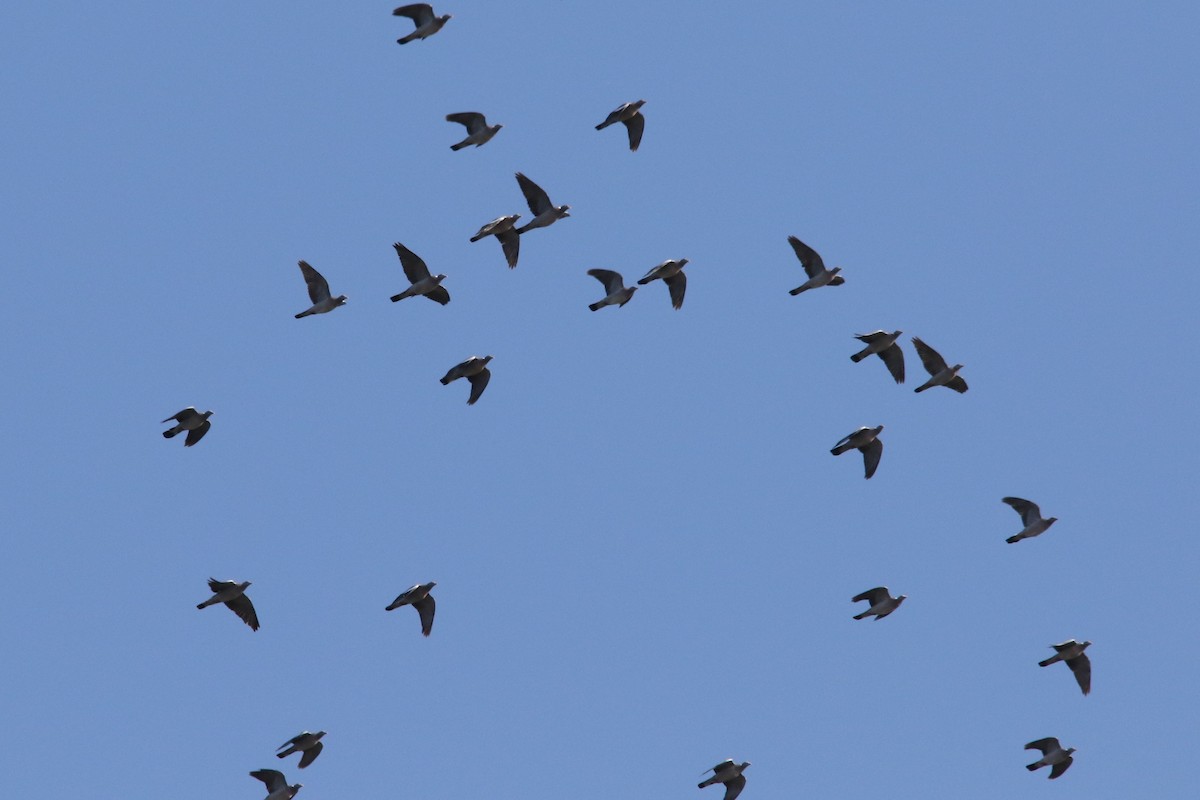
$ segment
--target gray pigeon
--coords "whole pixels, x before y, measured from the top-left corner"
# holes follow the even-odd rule
[[[302,758],[299,763],[299,768],[304,769],[313,762],[322,751],[324,745],[319,741],[327,732],[319,731],[315,733],[304,731],[286,742],[277,749],[283,751],[276,754],[280,759],[297,752],[303,752]]]
[[[476,112],[460,112],[446,115],[446,121],[462,124],[466,127],[468,135],[461,141],[451,146],[452,150],[457,151],[471,145],[479,147],[490,140],[503,126],[499,124],[489,126],[484,115]]]
[[[402,45],[414,40],[427,38],[438,32],[452,16],[448,14],[440,17],[435,15],[431,6],[424,3],[415,3],[396,8],[393,12],[393,16],[401,16],[410,18],[416,26],[413,32],[397,40],[397,43]]]
[[[957,364],[951,368],[939,354],[920,339],[914,336],[912,341],[924,367],[931,376],[929,380],[914,390],[918,393],[936,386],[945,386],[959,393],[965,393],[968,388],[965,380],[957,374],[965,365]]]
[[[520,234],[532,229],[549,226],[561,218],[569,217],[569,205],[553,206],[546,192],[522,173],[518,172],[515,175],[530,210],[534,217],[526,224],[515,231]]]
[[[521,214],[514,214],[498,218],[484,225],[469,241],[476,242],[488,236],[495,236],[500,243],[509,268],[516,268],[519,254],[520,237],[514,228],[516,220],[520,218]]]
[[[1063,660],[1071,670],[1082,692],[1085,696],[1090,693],[1091,679],[1091,667],[1090,660],[1084,651],[1091,645],[1091,641],[1077,642],[1074,638],[1058,644],[1050,645],[1057,651],[1054,656],[1039,662],[1039,667],[1045,667]]]
[[[295,315],[296,319],[316,314],[326,313],[344,304],[348,298],[344,295],[332,298],[328,283],[325,278],[304,260],[300,260],[298,264],[307,285],[308,294],[313,305],[308,309]]]
[[[873,614],[876,622],[887,616],[897,609],[906,598],[906,594],[893,598],[887,587],[877,587],[861,593],[852,598],[852,602],[859,602],[865,600],[869,603],[868,609],[861,613],[852,618],[859,621]]]
[[[680,309],[683,303],[687,282],[686,274],[681,270],[688,262],[687,258],[676,260],[667,260],[654,267],[642,278],[637,281],[638,285],[645,285],[657,279],[662,279],[668,288],[673,308]]]
[[[251,582],[222,581],[211,577],[208,581],[208,587],[215,594],[207,600],[197,605],[197,609],[202,609],[218,603],[223,603],[254,631],[258,630],[260,626],[253,604],[245,593]]]
[[[1058,778],[1069,768],[1073,761],[1072,755],[1075,751],[1075,748],[1062,749],[1058,739],[1053,736],[1033,741],[1025,745],[1026,750],[1035,749],[1042,752],[1043,757],[1037,761],[1025,767],[1030,771],[1034,771],[1042,767],[1050,765],[1052,769],[1049,776],[1051,780]]]
[[[392,302],[397,302],[405,298],[422,295],[442,305],[448,304],[450,297],[447,290],[440,285],[447,275],[442,274],[432,275],[423,260],[397,241],[393,246],[401,262],[404,273],[412,285],[400,293],[390,297]]]
[[[385,610],[390,611],[405,605],[411,605],[418,611],[424,636],[428,637],[432,629],[436,605],[435,601],[430,592],[437,582],[428,583],[415,585],[399,595]]]
[[[1015,543],[1023,539],[1039,536],[1058,520],[1055,516],[1047,519],[1042,519],[1038,505],[1028,500],[1016,497],[1003,497],[1002,502],[1009,505],[1020,514],[1024,528],[1018,533],[1005,539],[1007,543]]]
[[[705,772],[712,771],[714,775],[698,784],[699,789],[718,783],[724,784],[726,789],[723,800],[735,800],[746,785],[746,779],[742,772],[751,765],[750,761],[737,764],[730,759],[726,759]]]
[[[854,337],[867,345],[864,349],[850,356],[853,362],[858,363],[872,355],[878,355],[885,364],[897,384],[903,384],[905,376],[904,358],[903,352],[897,341],[903,331],[895,331],[890,333],[880,330],[865,334],[859,334]]]
[[[836,286],[844,284],[845,280],[839,274],[842,268],[836,267],[831,270],[827,270],[820,255],[810,247],[794,236],[789,236],[788,240],[807,275],[809,280],[797,288],[790,290],[789,294],[795,296],[805,291],[829,285]]]
[[[624,124],[628,133],[630,151],[637,151],[643,134],[645,118],[640,112],[640,108],[646,103],[643,99],[635,102],[624,103],[608,115],[604,121],[596,126],[597,131],[619,122]]]
[[[441,380],[442,385],[446,385],[460,378],[467,378],[472,386],[467,404],[472,406],[479,399],[490,380],[491,373],[487,365],[493,357],[489,355],[484,357],[472,356],[449,370]]]
[[[298,792],[302,788],[302,784],[288,785],[286,779],[282,773],[276,770],[268,769],[261,769],[248,773],[253,777],[265,784],[268,794],[264,800],[291,800]]]
[[[174,420],[177,424],[173,427],[163,432],[164,438],[170,439],[184,431],[188,431],[184,446],[189,448],[202,439],[212,426],[208,418],[213,414],[211,410],[199,413],[194,407],[188,407],[174,415],[163,420],[162,423]]]
[[[595,311],[605,306],[611,305],[622,306],[627,303],[636,291],[638,286],[625,287],[622,276],[615,271],[600,269],[588,269],[587,274],[596,278],[602,283],[607,295],[601,300],[589,305],[590,310]]]
[[[874,475],[880,461],[883,450],[883,446],[878,437],[884,426],[880,425],[875,428],[862,427],[843,438],[831,449],[831,453],[836,456],[844,453],[852,449],[857,449],[864,455],[865,478],[869,479]]]

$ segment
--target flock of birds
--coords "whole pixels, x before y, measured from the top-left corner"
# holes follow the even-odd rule
[[[483,225],[469,241],[476,242],[493,235],[499,242],[508,267],[517,267],[521,235],[570,216],[568,205],[554,206],[545,190],[519,171],[515,176],[533,219],[517,228],[521,214],[505,215]],[[684,271],[688,258],[660,262],[633,285],[626,287],[621,273],[600,268],[586,271],[603,285],[605,296],[588,306],[591,311],[627,304],[639,287],[660,279],[666,284],[673,309],[682,308],[688,280]],[[421,295],[444,306],[451,301],[444,274],[432,274],[423,260],[400,242],[393,245],[410,285],[390,298],[394,302]],[[897,384],[905,383],[905,356],[899,342],[902,331],[876,331],[854,336],[866,346],[849,357],[856,363],[878,355]],[[951,365],[935,350],[915,335],[910,340],[929,378],[914,390],[918,393],[941,386],[963,394],[969,389],[960,373],[964,364]],[[211,596],[197,605],[198,610],[223,603],[255,632],[261,626],[247,591],[250,581],[208,579]],[[788,293],[794,296],[813,289],[845,284],[840,267],[826,268],[820,254],[793,235],[787,238],[808,279]],[[835,457],[856,448],[863,456],[866,480],[874,476],[883,454],[882,425],[860,428],[839,440],[830,451]],[[1038,663],[1042,667],[1065,661],[1084,696],[1091,691],[1091,663],[1085,651],[1092,642],[1071,639],[1052,646],[1056,654]],[[298,262],[312,306],[294,316],[298,319],[331,311],[347,303],[346,295],[333,296],[327,280],[305,260]],[[413,20],[414,30],[396,41],[401,44],[425,39],[441,31],[452,15],[437,16],[429,4],[415,3],[396,8],[392,14]],[[422,634],[427,637],[432,633],[436,604],[431,592],[435,581],[410,586],[384,609],[388,611],[411,605],[419,615]],[[444,385],[465,377],[471,385],[468,405],[476,404],[490,381],[489,356],[472,356],[450,368],[440,382]],[[1050,765],[1049,779],[1058,778],[1072,765],[1074,748],[1063,748],[1057,738],[1048,737],[1028,742],[1024,749],[1041,751],[1041,758],[1026,766],[1030,772]],[[194,446],[210,431],[212,412],[189,407],[162,421],[176,423],[162,434],[167,439],[186,432],[185,447]],[[594,128],[599,131],[620,122],[627,130],[630,151],[637,151],[644,133],[643,100],[621,104]],[[1042,535],[1058,518],[1043,518],[1037,504],[1019,497],[1001,498],[1020,515],[1023,528],[1005,541],[1012,543]],[[725,786],[724,800],[735,800],[746,785],[745,771],[751,764],[727,759],[705,771],[713,774],[698,784],[700,789],[719,783]],[[471,145],[478,147],[490,141],[503,126],[487,124],[485,115],[474,111],[448,114],[446,120],[464,125],[468,135],[450,148],[456,151]],[[894,596],[882,585],[853,596],[852,602],[866,602],[868,607],[852,619],[883,619],[899,609],[907,595]],[[298,768],[308,768],[322,752],[325,731],[303,731],[277,747],[279,759],[301,752]],[[249,774],[267,786],[267,800],[290,800],[303,784],[290,784],[279,770],[259,769]]]

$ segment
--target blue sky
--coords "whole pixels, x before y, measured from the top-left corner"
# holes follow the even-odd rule
[[[321,3],[22,3],[3,9],[4,247],[11,291],[3,318],[5,541],[3,794],[53,798],[72,780],[103,796],[261,797],[247,771],[281,766],[305,797],[720,798],[694,788],[703,769],[726,757],[753,762],[743,797],[1191,797],[1199,645],[1190,601],[1197,564],[1194,315],[1199,212],[1194,4],[1022,3],[703,4],[462,2],[436,7],[455,16],[435,38],[397,47],[411,25],[382,5]],[[525,209],[513,172],[536,180],[573,216],[523,238],[520,266],[509,272],[495,241],[467,242],[484,221]],[[616,269],[632,280],[665,258],[690,258],[687,303],[673,312],[662,284],[645,287],[622,309],[586,310],[602,293],[587,268]],[[390,244],[397,240],[446,274],[451,304],[387,300],[406,285]],[[208,576],[249,580],[263,628],[254,634],[223,608],[196,611]],[[854,366],[855,332],[904,329],[909,383],[895,387],[877,358]],[[912,393],[921,373],[911,334],[962,364],[971,391]],[[1082,698],[1065,667],[1037,668],[1049,644],[1071,637],[1093,640],[1094,693]],[[797,235],[845,271],[846,285],[789,297],[804,278],[786,236]],[[1079,749],[1074,767],[1054,784],[1025,771],[1024,742],[1047,735]],[[437,378],[469,354],[494,354],[492,383],[476,407]],[[885,424],[883,463],[868,483],[856,453],[834,459],[828,448],[855,427]],[[158,420],[188,405],[214,410],[212,432],[194,449],[162,440]],[[293,320],[308,304],[296,260],[309,260],[350,303],[329,315]],[[1002,496],[1028,496],[1061,521],[1043,538],[1006,546],[1020,524]],[[425,640],[412,610],[382,611],[403,588],[436,579],[437,623]],[[304,772],[271,757],[276,745],[304,729],[329,731],[323,756]],[[852,595],[882,583],[910,599],[880,623],[852,621]],[[442,117],[469,109],[506,126],[486,147],[451,153],[463,130]],[[629,153],[623,129],[592,130],[619,103],[645,98],[642,149]]]

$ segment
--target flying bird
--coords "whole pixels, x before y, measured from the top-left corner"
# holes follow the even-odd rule
[[[296,319],[316,314],[326,313],[344,304],[348,298],[344,294],[335,298],[331,296],[329,285],[325,278],[304,260],[300,260],[298,264],[307,285],[308,294],[313,305],[308,309],[295,315]]]
[[[890,333],[880,330],[865,334],[858,334],[854,337],[867,345],[864,349],[850,356],[853,362],[858,363],[872,355],[877,355],[885,364],[897,384],[903,384],[905,376],[904,358],[903,352],[897,341],[903,331],[895,331]]]
[[[835,286],[844,284],[845,280],[839,274],[842,267],[836,267],[831,270],[827,270],[820,255],[810,247],[794,236],[789,236],[788,240],[807,275],[809,280],[797,288],[790,290],[789,294],[794,296],[808,290],[828,285]]]
[[[435,601],[430,592],[437,582],[428,583],[415,585],[399,595],[385,610],[390,611],[405,605],[411,605],[418,611],[424,636],[428,637],[432,629],[436,605]]]
[[[461,124],[466,127],[468,135],[461,141],[451,146],[452,150],[457,151],[471,145],[479,147],[489,141],[503,126],[499,124],[489,126],[484,115],[476,112],[462,112],[449,114],[444,118],[448,121]]]
[[[602,283],[607,295],[601,300],[589,305],[590,310],[595,311],[605,306],[611,305],[622,306],[627,303],[636,291],[638,286],[625,287],[622,276],[615,271],[600,269],[588,269],[587,274],[596,278]]]
[[[726,759],[705,772],[714,772],[713,776],[699,783],[697,787],[702,788],[718,783],[724,784],[726,789],[723,800],[735,800],[746,785],[746,778],[742,772],[751,765],[749,761],[737,764],[730,759]]]
[[[609,114],[603,122],[595,126],[598,131],[619,122],[624,124],[628,133],[630,151],[637,151],[643,134],[645,119],[639,110],[645,103],[644,99],[638,101],[623,104]]]
[[[435,15],[431,6],[425,3],[416,3],[399,7],[393,10],[393,15],[411,18],[415,25],[415,31],[397,40],[397,43],[402,45],[414,40],[427,38],[438,32],[453,16],[448,14],[439,17]]]
[[[208,581],[208,586],[214,594],[207,600],[197,605],[197,609],[202,609],[221,602],[231,610],[254,631],[258,630],[260,626],[253,604],[245,593],[251,582],[222,581],[211,577]]]
[[[893,598],[887,587],[877,587],[861,593],[852,598],[852,602],[868,601],[869,607],[864,611],[852,618],[859,621],[873,614],[876,622],[887,616],[897,609],[906,598],[906,594]]]
[[[852,449],[857,449],[863,454],[866,479],[870,479],[876,472],[883,450],[883,443],[877,438],[884,426],[880,425],[875,428],[862,427],[838,441],[830,451],[834,456],[840,455]]]
[[[315,733],[304,731],[286,742],[277,749],[283,751],[276,754],[280,759],[297,752],[303,752],[302,758],[299,763],[299,768],[304,769],[313,762],[321,752],[323,748],[323,744],[320,740],[327,732],[319,731]]]
[[[1016,497],[1003,497],[1002,502],[1009,505],[1020,514],[1024,528],[1018,533],[1006,539],[1006,543],[1015,543],[1023,539],[1036,537],[1042,534],[1057,521],[1056,517],[1042,519],[1039,506],[1031,501]]]
[[[680,309],[683,303],[687,282],[686,274],[682,271],[684,266],[689,262],[687,258],[676,260],[667,260],[654,267],[642,278],[637,281],[638,285],[645,285],[657,279],[662,279],[668,288],[673,308]]]
[[[1033,741],[1025,745],[1026,750],[1035,749],[1042,752],[1043,757],[1037,761],[1025,767],[1030,771],[1034,771],[1042,767],[1050,765],[1052,769],[1049,776],[1051,780],[1058,778],[1069,768],[1073,761],[1072,755],[1075,751],[1075,748],[1062,749],[1058,739],[1053,736]]]
[[[493,357],[489,355],[484,357],[472,356],[449,370],[441,380],[442,385],[446,385],[460,378],[467,378],[472,386],[467,404],[472,406],[479,399],[490,380],[491,374],[487,365]]]
[[[446,305],[451,300],[448,291],[440,285],[447,275],[442,274],[432,275],[423,260],[398,241],[393,245],[401,262],[404,273],[412,285],[400,293],[390,298],[393,303],[409,297],[423,295],[439,304]]]
[[[295,796],[302,787],[299,783],[289,786],[283,774],[277,770],[267,769],[261,769],[248,773],[253,777],[265,784],[268,792],[265,800],[289,800]]]
[[[528,223],[515,231],[520,234],[532,229],[549,226],[561,218],[570,216],[568,205],[558,206],[553,206],[546,192],[539,186],[518,171],[515,175],[533,217]]]
[[[482,226],[479,230],[469,241],[476,242],[488,236],[494,236],[500,243],[509,268],[516,268],[519,254],[520,237],[514,228],[516,220],[520,218],[521,214],[514,214],[500,217]]]
[[[208,418],[213,414],[211,410],[199,413],[194,407],[188,407],[174,415],[161,421],[163,423],[173,420],[178,424],[162,433],[163,437],[169,439],[184,431],[188,432],[184,445],[186,447],[191,447],[201,440],[211,427],[211,423]]]
[[[1054,656],[1039,662],[1039,667],[1045,667],[1063,660],[1073,673],[1077,683],[1085,696],[1090,693],[1091,679],[1091,667],[1090,660],[1084,651],[1091,645],[1091,641],[1077,642],[1074,638],[1052,646],[1056,652]]]
[[[965,366],[959,363],[950,368],[940,354],[914,335],[912,341],[924,367],[930,375],[930,379],[914,390],[918,393],[936,386],[945,386],[959,393],[965,393],[968,388],[965,380],[957,374]]]

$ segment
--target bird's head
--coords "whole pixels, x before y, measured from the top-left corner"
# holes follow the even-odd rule
[[[444,274],[440,274],[432,276],[435,282],[440,284],[447,276]]]
[[[751,766],[751,762],[746,761],[748,762],[743,762],[740,764],[739,771],[743,771],[750,766]]]
[[[493,132],[497,132],[504,127],[503,124],[495,124],[493,127]]]
[[[319,731],[314,734],[314,738],[319,740],[320,739],[325,735],[326,735],[326,731]]]
[[[874,430],[876,435],[880,434],[884,428],[884,426],[882,425],[878,425]]]
[[[493,356],[489,355],[487,355],[481,359],[482,361],[485,365],[491,361],[492,359],[493,361]]]
[[[1090,641],[1085,641],[1081,643],[1080,644],[1080,649],[1083,650],[1090,646],[1093,643]]]
[[[1068,755],[1070,755],[1076,752],[1076,748],[1067,748],[1064,752]]]
[[[680,268],[681,268],[687,264],[688,262],[689,264],[689,259],[685,258],[683,258],[676,261]]]
[[[906,599],[907,599],[907,595],[899,595],[896,599],[897,606],[901,603]]]
[[[244,581],[240,584],[240,588],[245,589],[252,585],[250,581]]]
[[[1058,517],[1053,517],[1046,519],[1047,526],[1048,526],[1058,521]]]
[[[213,411],[209,410],[204,412],[203,412],[201,416],[205,419],[207,419],[213,415]]]
[[[443,15],[440,19],[443,24],[448,21],[452,18],[452,14],[445,14],[447,15]]]
[[[430,590],[437,585],[437,583],[433,581],[431,581],[426,584],[428,588]]]
[[[640,99],[631,105],[634,107],[632,108],[639,109],[644,105],[646,101],[644,99]]]
[[[344,305],[347,301],[349,297],[345,295],[341,295],[334,299],[336,305],[339,306]]]
[[[835,276],[842,271],[842,267],[838,266],[828,270],[831,275]]]
[[[560,217],[566,217],[570,216],[569,212],[570,206],[568,205],[564,205],[557,208],[558,213]]]

